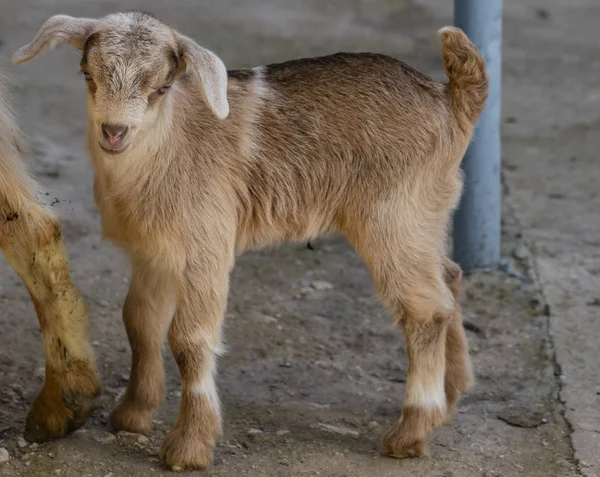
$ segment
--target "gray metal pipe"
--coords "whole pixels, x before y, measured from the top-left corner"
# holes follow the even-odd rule
[[[501,92],[501,58],[503,0],[454,0],[454,24],[463,30],[484,56],[490,81],[489,96],[486,107],[477,125],[474,137],[465,155],[462,164],[465,175],[465,183],[459,207],[453,219],[453,257],[465,272],[473,272],[497,267],[500,260],[501,215],[501,151],[500,138]]]

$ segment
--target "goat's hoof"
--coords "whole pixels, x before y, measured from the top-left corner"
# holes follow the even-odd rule
[[[456,413],[456,404],[454,403],[450,403],[452,404],[448,404],[445,418],[444,419],[442,424],[448,425],[452,423],[453,420]]]
[[[122,430],[138,434],[145,434],[150,430],[152,422],[152,410],[148,411],[139,408],[141,407],[132,404],[126,397],[114,410],[110,418],[111,427],[116,431]]]
[[[413,434],[406,429],[401,423],[396,423],[386,433],[383,438],[384,451],[386,455],[396,458],[407,458],[418,457],[426,455],[426,447],[424,439],[415,438]]]
[[[470,374],[468,374],[461,380],[455,380],[455,382],[450,385],[447,383],[445,387],[446,401],[447,401],[446,414],[443,423],[447,424],[451,423],[456,412],[458,402],[462,394],[469,390],[471,388],[473,380]]]
[[[212,465],[213,459],[213,445],[204,443],[198,437],[186,432],[186,429],[181,429],[176,426],[167,435],[160,451],[160,456],[170,468],[174,471],[197,469],[206,469]]]
[[[39,394],[36,398],[27,416],[24,437],[28,442],[42,442],[63,437],[81,427],[95,408],[93,400],[100,392],[99,384],[95,378],[85,387],[80,390],[63,391],[56,384],[55,380],[47,380]]]

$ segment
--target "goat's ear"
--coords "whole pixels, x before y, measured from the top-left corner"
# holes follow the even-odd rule
[[[12,58],[12,62],[17,64],[25,62],[33,58],[43,51],[48,49],[52,50],[59,44],[69,43],[79,50],[83,50],[86,41],[93,31],[97,23],[97,20],[85,18],[76,18],[65,15],[55,15],[47,20],[42,26],[36,36],[32,41],[15,52]]]
[[[213,113],[220,119],[225,119],[229,113],[229,106],[227,98],[227,71],[225,65],[215,54],[208,50],[201,47],[189,38],[178,33],[176,33],[180,60],[185,73],[196,77],[201,83],[205,101]]]

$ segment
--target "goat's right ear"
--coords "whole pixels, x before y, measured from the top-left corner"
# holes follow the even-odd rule
[[[33,40],[28,44],[16,51],[12,57],[12,62],[16,64],[25,62],[33,58],[43,51],[48,49],[53,50],[58,44],[70,43],[77,49],[82,50],[88,37],[91,35],[97,23],[97,20],[85,18],[76,18],[65,15],[55,15],[47,20],[42,26]]]
[[[185,72],[194,76],[200,81],[205,102],[218,119],[225,119],[229,114],[229,106],[227,98],[227,88],[228,76],[226,68],[223,62],[215,54],[208,50],[199,46],[191,39],[176,32],[176,36],[179,50],[180,59],[182,63],[181,66],[185,68]]]

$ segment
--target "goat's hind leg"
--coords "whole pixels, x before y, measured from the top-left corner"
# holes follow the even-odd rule
[[[411,284],[412,291],[406,290],[400,304],[399,320],[402,324],[404,330],[409,364],[404,403],[401,417],[384,436],[385,452],[394,457],[409,457],[423,455],[426,450],[426,439],[446,419],[447,411],[446,395],[444,386],[446,370],[446,347],[447,331],[452,311],[451,295],[445,292],[444,282],[436,279],[434,274],[415,281]]]
[[[470,389],[474,381],[471,360],[469,354],[467,339],[463,324],[459,298],[462,281],[462,272],[459,266],[448,258],[444,258],[444,278],[455,299],[455,307],[448,325],[446,341],[446,361],[445,388],[448,410],[447,421],[450,421],[460,395]]]
[[[399,226],[395,217],[384,217],[380,214],[369,214],[368,222],[356,228],[356,233],[347,235],[370,269],[377,289],[383,300],[395,314],[396,320],[404,328],[409,365],[402,416],[384,436],[385,453],[395,457],[419,456],[425,453],[427,437],[446,420],[447,406],[445,388],[447,330],[454,310],[454,298],[443,277],[443,267],[440,253],[441,247],[432,234],[414,233]],[[431,243],[425,243],[423,236],[431,237]]]

